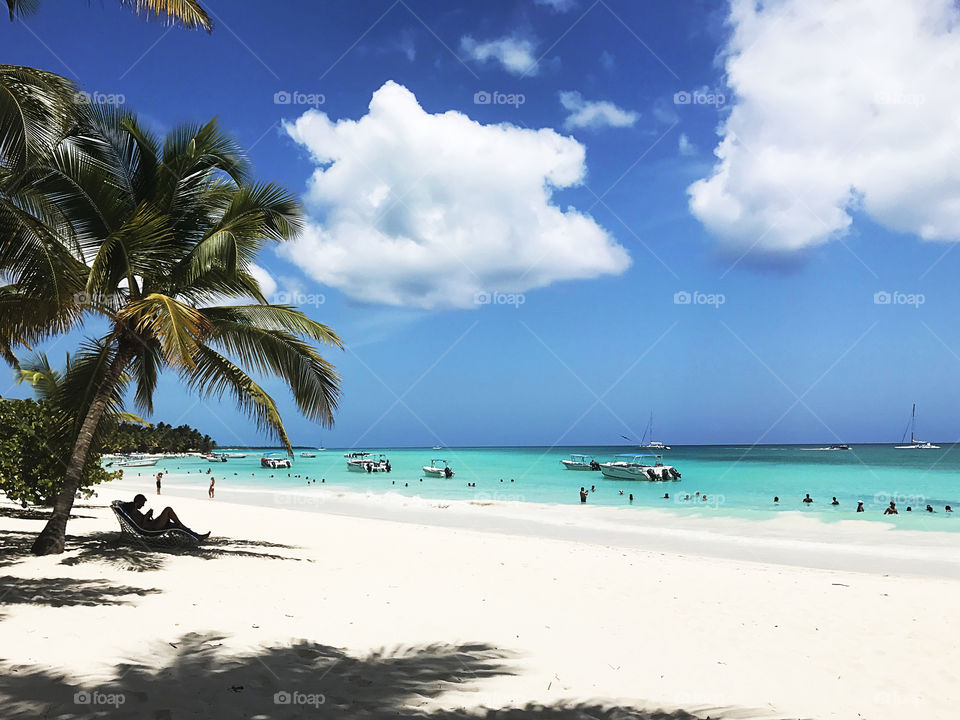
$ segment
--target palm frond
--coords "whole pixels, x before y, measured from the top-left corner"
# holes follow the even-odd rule
[[[290,453],[292,450],[291,444],[274,401],[269,394],[238,366],[209,347],[203,346],[198,349],[193,368],[181,371],[181,376],[186,385],[192,390],[202,396],[222,397],[226,393],[230,393],[242,411],[254,419],[259,430],[279,439]]]
[[[165,362],[175,367],[189,368],[193,366],[193,357],[211,329],[209,322],[202,312],[197,309],[181,303],[171,297],[158,293],[151,293],[142,299],[130,302],[116,314],[118,326],[129,328],[142,336],[156,339],[160,345]]]
[[[132,7],[137,13],[155,17],[171,23],[178,22],[188,28],[201,28],[210,33],[213,28],[213,22],[201,5],[194,0],[121,0],[121,4]]]

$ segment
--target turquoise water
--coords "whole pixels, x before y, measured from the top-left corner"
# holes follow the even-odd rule
[[[952,529],[960,525],[951,521],[960,515],[960,450],[949,444],[938,450],[896,450],[890,445],[856,445],[849,451],[815,451],[806,446],[678,446],[664,453],[664,463],[678,468],[683,478],[675,482],[607,480],[598,472],[577,472],[564,469],[559,461],[576,452],[604,460],[631,449],[622,447],[586,447],[450,448],[439,451],[421,448],[364,448],[389,457],[393,472],[372,474],[348,472],[343,449],[329,449],[306,459],[295,453],[291,470],[263,470],[258,463],[263,451],[243,449],[248,457],[217,464],[195,458],[163,460],[154,468],[127,468],[126,477],[152,478],[160,469],[170,473],[169,482],[207,484],[212,474],[220,487],[286,489],[315,484],[351,491],[391,492],[434,499],[579,504],[579,487],[596,488],[589,496],[589,504],[615,506],[633,505],[660,508],[683,513],[706,512],[762,519],[784,511],[813,512],[825,520],[882,518],[882,510],[893,498],[903,515],[908,505],[914,507],[911,517],[924,519],[912,529]],[[420,468],[436,457],[445,458],[456,474],[452,479],[424,478]],[[698,493],[707,494],[707,501],[683,502],[684,496]],[[857,500],[863,500],[867,513],[853,515]],[[809,492],[816,502],[806,506],[800,501]],[[935,516],[922,511],[928,503],[937,510]],[[956,516],[944,512],[945,504],[959,510]],[[841,503],[837,508],[829,505],[833,496]]]

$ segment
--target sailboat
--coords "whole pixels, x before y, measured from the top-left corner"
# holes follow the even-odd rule
[[[652,439],[654,435],[653,412],[651,411],[649,421],[640,440],[639,448],[642,449],[658,451],[669,450],[670,447],[661,442]],[[630,439],[620,435],[626,439]]]
[[[929,442],[921,440],[915,436],[916,414],[916,406],[914,402],[912,410],[911,419],[901,441],[905,442],[907,428],[910,432],[910,443],[897,446],[894,449],[938,449],[940,447]]]

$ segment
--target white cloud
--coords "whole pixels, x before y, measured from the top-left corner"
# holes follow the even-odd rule
[[[251,264],[250,269],[250,274],[258,281],[262,293],[268,300],[277,293],[278,285],[276,281],[270,273],[264,268],[255,264]]]
[[[597,129],[605,127],[632,127],[639,118],[639,113],[625,110],[608,101],[586,101],[579,92],[569,91],[559,93],[560,101],[562,106],[570,112],[564,123],[564,127],[568,129]]]
[[[576,0],[535,0],[536,4],[550,6],[554,11],[562,13],[569,11],[576,6]]]
[[[511,36],[483,42],[478,42],[470,36],[464,36],[461,40],[461,48],[469,58],[481,63],[492,61],[498,62],[507,72],[516,75],[536,75],[539,70],[537,60],[534,54],[534,44],[532,40]]]
[[[563,210],[550,202],[553,189],[578,185],[585,176],[585,149],[579,142],[549,129],[522,129],[508,124],[483,125],[458,112],[427,114],[408,89],[389,81],[373,94],[368,114],[358,120],[331,121],[326,114],[312,109],[284,129],[308,149],[319,166],[310,181],[308,201],[322,219],[311,222],[300,240],[282,245],[280,251],[315,279],[361,301],[426,308],[474,307],[477,292],[524,292],[561,280],[590,278],[623,272],[631,263],[628,254],[594,219],[571,208]]]
[[[685,133],[681,133],[678,140],[678,150],[681,156],[691,156],[697,154],[697,148],[689,139]]]
[[[960,110],[960,42],[960,18],[952,0],[766,0],[733,0],[731,10],[732,33],[724,54],[733,107],[721,130],[714,173],[689,187],[691,211],[729,246],[772,252],[798,250],[846,233],[852,221],[851,213],[859,210],[886,227],[930,239],[960,240],[960,163],[960,137],[956,125]],[[708,112],[691,105],[684,112]]]

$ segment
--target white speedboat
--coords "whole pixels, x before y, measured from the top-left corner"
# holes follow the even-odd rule
[[[308,458],[315,458],[317,454],[313,453],[305,452],[301,452],[299,457]]]
[[[579,454],[571,454],[569,459],[564,459],[560,461],[566,470],[582,471],[598,471],[601,469],[600,465],[594,458]]]
[[[905,444],[906,431],[910,430],[910,443],[896,446],[895,449],[940,449],[940,447],[929,442],[921,440],[915,436],[916,420],[916,406],[914,402],[912,410],[911,419],[904,433],[902,440]]]
[[[364,472],[368,473],[379,472],[390,472],[392,468],[389,461],[383,454],[379,454],[376,460],[372,459],[372,453],[361,451],[345,454],[348,470],[354,472]]]
[[[147,467],[154,466],[158,463],[158,458],[132,458],[118,464],[121,467]]]
[[[444,449],[443,446],[439,446],[433,446],[432,449],[435,450],[440,450]]]
[[[227,456],[223,454],[215,453],[211,453],[203,457],[209,462],[213,462],[218,463],[223,462],[227,462]]]
[[[445,460],[437,458],[439,459],[432,459],[430,465],[424,466],[422,468],[424,475],[433,477],[452,478],[454,473]],[[442,467],[437,464],[442,462]]]
[[[612,462],[600,463],[600,469],[604,477],[612,479],[662,481],[679,480],[681,476],[675,467],[663,465],[661,456],[646,454],[619,454]]]
[[[266,455],[261,458],[261,467],[270,469],[291,468],[292,464],[289,458],[275,454]]]
[[[230,459],[239,459],[246,458],[246,454],[233,453],[229,453],[224,456]]]

